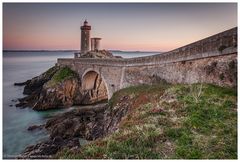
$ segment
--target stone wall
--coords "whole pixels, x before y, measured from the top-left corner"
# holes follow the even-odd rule
[[[125,73],[124,79],[122,87],[126,87],[132,85],[143,84],[141,83],[151,84],[157,81],[162,79],[168,82],[173,83],[198,83],[202,82],[206,83],[210,83],[222,86],[237,86],[237,54],[235,53],[233,54],[220,56],[216,57],[212,57],[195,60],[183,61],[179,62],[162,64],[151,66],[146,66],[130,67],[126,68]]]
[[[108,93],[108,98],[110,98],[115,91],[128,86],[140,84],[150,84],[160,79],[172,83],[193,83],[202,82],[211,83],[223,86],[236,86],[237,84],[237,28],[234,28],[212,36],[174,50],[164,53],[156,55],[144,57],[124,59],[115,59],[117,58],[109,59],[77,58],[73,59],[58,59],[58,65],[67,66],[78,72],[79,76],[82,77],[90,70],[98,73],[103,79],[106,85]]]
[[[88,72],[93,71],[99,74],[99,75],[102,79],[104,82],[107,89],[108,94],[108,98],[111,98],[112,94],[116,91],[120,89],[121,89],[121,85],[122,75],[124,67],[110,66],[104,66],[92,64],[83,64],[79,62],[75,59],[59,59],[62,61],[58,61],[58,65],[63,66],[67,66],[78,73],[81,78],[82,81],[83,79],[83,78]],[[84,85],[84,83],[81,84]]]
[[[173,62],[192,60],[197,59],[209,57],[218,56],[237,52],[237,28],[234,28],[223,32],[190,44],[176,49],[168,52],[151,56],[140,57],[136,58],[120,59],[116,58],[108,59],[94,59],[90,58],[68,59],[58,59],[58,63],[76,62],[83,64],[90,64],[106,66],[139,66],[146,65],[163,64]]]

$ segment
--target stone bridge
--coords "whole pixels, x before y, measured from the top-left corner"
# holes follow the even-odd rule
[[[93,88],[95,75],[99,75],[102,79],[107,90],[108,98],[109,100],[114,92],[129,86],[141,84],[152,84],[161,80],[164,80],[171,83],[195,83],[200,82],[211,83],[223,86],[237,86],[237,27],[223,32],[176,49],[168,52],[156,55],[144,57],[121,59],[117,58],[111,59],[78,58],[72,59],[74,58],[65,59],[59,58],[57,64],[61,66],[67,66],[78,73],[81,78],[82,85],[85,89],[89,89]]]

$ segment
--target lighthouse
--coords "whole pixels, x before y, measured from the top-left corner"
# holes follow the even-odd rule
[[[83,26],[81,26],[81,53],[83,54],[89,51],[90,41],[90,34],[91,26],[89,25],[88,24],[87,20],[85,20]]]

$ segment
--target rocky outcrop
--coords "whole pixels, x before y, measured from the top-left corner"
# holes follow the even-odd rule
[[[41,90],[42,86],[52,78],[53,76],[60,68],[59,66],[55,66],[51,68],[42,74],[38,76],[31,79],[32,80],[27,80],[25,83],[26,86],[24,88],[23,94],[29,95],[37,91],[37,90]]]
[[[100,76],[95,72],[88,72],[85,76],[83,81],[84,83],[83,88],[82,86],[84,97],[83,101],[82,99],[82,104],[92,104],[102,100],[107,100],[108,94],[107,95],[107,90],[104,82]],[[87,86],[92,86],[92,87],[89,91],[88,87],[87,90],[85,90]],[[92,81],[94,81],[94,84],[92,84]]]
[[[65,148],[69,148],[71,150],[79,150],[80,146],[79,142],[79,138],[83,138],[89,140],[94,140],[105,136],[117,130],[120,122],[122,118],[126,115],[128,111],[130,106],[128,102],[125,102],[130,98],[124,95],[116,106],[112,107],[107,104],[100,104],[93,106],[88,106],[80,107],[65,113],[55,116],[50,119],[44,124],[45,128],[49,134],[49,139],[45,141],[39,143],[35,145],[28,146],[18,158],[34,158],[39,159],[46,158],[50,158],[58,152]],[[35,127],[38,128],[38,126]]]
[[[51,108],[62,108],[69,107],[73,105],[81,103],[82,97],[80,82],[78,79],[79,78],[71,78],[58,83],[54,85],[50,85],[52,84],[48,82],[45,84],[44,84],[38,98],[32,108],[35,110],[45,110]]]
[[[84,138],[88,140],[93,140],[102,136],[103,134],[103,128],[105,123],[104,118],[104,113],[108,105],[104,104],[99,104],[95,106],[90,106],[80,107],[76,109],[56,116],[51,119],[48,120],[45,125],[46,130],[49,132],[51,140],[58,136],[60,136],[65,139],[69,138],[78,137]]]
[[[35,125],[29,126],[27,130],[30,131],[39,130],[43,129],[45,125],[41,124],[43,125]]]
[[[63,138],[58,136],[53,139],[49,139],[43,142],[41,142],[35,145],[31,145],[26,148],[22,154],[17,157],[19,159],[50,159],[53,157],[51,156],[57,153],[57,152],[63,149],[67,148],[71,150],[74,150],[79,148],[80,146],[79,139],[77,138],[67,139],[63,139]]]
[[[66,108],[74,105],[87,104],[91,104],[103,100],[107,98],[107,92],[102,92],[107,90],[103,88],[103,84],[101,79],[98,75],[94,81],[94,86],[92,89],[84,90],[83,91],[80,78],[77,73],[76,73],[67,67],[54,66],[44,73],[39,76],[27,81],[23,83],[15,83],[15,85],[25,85],[23,94],[29,95],[25,97],[20,99],[19,98],[19,102],[16,106],[21,108],[30,107],[36,110],[43,110],[59,108]]]

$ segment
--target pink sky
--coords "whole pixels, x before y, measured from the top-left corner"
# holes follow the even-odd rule
[[[151,4],[61,4],[24,4],[4,3],[3,8],[3,49],[38,50],[48,49],[46,50],[76,49],[80,49],[80,28],[85,18],[88,18],[89,24],[92,26],[91,37],[101,37],[101,48],[106,49],[133,50],[156,51],[167,51],[185,45],[231,28],[237,26],[237,3],[226,3],[178,4],[165,4],[161,3]]]

